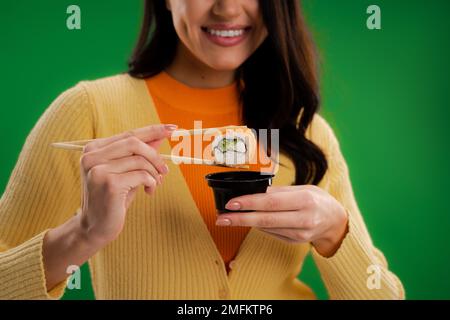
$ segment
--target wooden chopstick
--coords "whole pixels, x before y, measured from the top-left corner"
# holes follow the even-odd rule
[[[175,130],[172,134],[172,136],[180,137],[181,136],[188,136],[193,135],[200,134],[208,130],[212,130],[211,131],[215,130],[222,131],[228,129],[248,129],[248,127],[246,126],[235,126],[232,125],[228,126],[213,128],[196,129],[184,130],[183,129]],[[58,148],[64,149],[75,150],[79,150],[77,149],[70,149],[70,147],[64,145],[79,145],[83,146],[88,143],[97,140],[95,139],[87,139],[85,140],[68,141],[52,143],[52,145]]]
[[[176,163],[178,162],[182,163],[184,162],[188,162],[192,164],[198,164],[216,166],[237,168],[238,169],[249,169],[249,165],[228,165],[221,163],[208,159],[203,159],[187,157],[162,154],[159,155],[163,158],[167,160],[171,160]],[[213,130],[221,131],[229,129],[248,129],[248,126],[240,126],[231,125],[227,126],[214,128],[194,129],[186,130],[181,129],[173,131],[172,136],[176,137],[187,136],[201,134],[206,131],[215,131]],[[83,151],[84,146],[88,143],[97,140],[95,139],[87,139],[85,140],[81,140],[61,142],[56,142],[51,144],[51,146],[60,149],[70,150]]]
[[[207,165],[214,166],[227,167],[239,169],[249,169],[249,165],[228,165],[220,163],[210,159],[204,159],[188,157],[160,154],[161,157],[166,160],[170,160],[177,164],[187,162],[191,164]],[[52,143],[51,146],[60,149],[80,151],[83,151],[84,145],[93,140],[79,140],[77,141],[73,141],[77,143],[62,142]]]

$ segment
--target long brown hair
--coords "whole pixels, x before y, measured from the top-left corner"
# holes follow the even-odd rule
[[[258,49],[237,69],[236,78],[239,87],[242,109],[242,119],[247,126],[256,130],[263,129],[280,129],[280,150],[288,154],[295,164],[296,172],[295,184],[319,184],[327,169],[327,161],[321,149],[305,137],[305,132],[319,108],[319,101],[316,51],[302,14],[299,0],[259,0],[264,22],[268,31],[268,36]],[[129,63],[128,73],[133,77],[142,78],[151,77],[161,72],[171,64],[175,56],[178,40],[170,11],[166,9],[165,0],[145,0],[144,17],[139,39]]]

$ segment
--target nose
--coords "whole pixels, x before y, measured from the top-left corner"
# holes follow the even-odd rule
[[[241,11],[241,9],[240,0],[216,0],[212,10],[214,14],[218,16],[223,18],[228,19],[234,18],[240,15]]]

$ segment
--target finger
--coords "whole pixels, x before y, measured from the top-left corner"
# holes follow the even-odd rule
[[[158,150],[161,145],[164,141],[164,139],[157,139],[159,140],[150,141],[152,142],[147,142],[147,146],[148,145],[153,148],[157,150]]]
[[[262,228],[259,230],[261,230],[267,233],[281,237],[285,239],[288,239],[295,242],[311,242],[312,240],[311,236],[311,232],[307,230],[297,229],[288,229],[266,228]]]
[[[137,156],[123,157],[125,158],[115,159],[110,161],[102,165],[105,171],[111,173],[119,174],[124,173],[131,171],[141,170],[145,170],[156,180],[158,184],[162,184],[162,176],[152,164],[143,157],[136,155]]]
[[[166,138],[170,136],[173,131],[178,127],[172,124],[157,124],[131,130],[109,137],[96,139],[85,146],[83,152],[89,152],[93,150],[101,148],[114,142],[132,137],[135,137],[147,143],[152,141]]]
[[[295,192],[277,192],[254,194],[237,197],[232,199],[226,204],[225,208],[229,210],[244,210],[267,211],[287,211],[301,209],[310,204],[311,199],[310,191],[306,189]]]
[[[309,187],[308,185],[295,185],[291,186],[269,186],[267,189],[267,193],[282,192],[287,192],[297,190],[302,190]]]
[[[157,169],[159,173],[164,174],[168,173],[168,168],[163,159],[161,158],[156,150],[134,136],[129,138],[116,141],[100,149],[95,150],[85,154],[82,157],[83,168],[88,171],[94,166],[104,164],[111,160],[137,155],[144,157],[148,161]]]
[[[303,215],[296,211],[288,211],[284,212],[278,212],[274,213],[260,212],[239,213],[221,214],[218,218],[218,225],[239,226],[266,228],[302,228],[306,224]]]
[[[145,170],[138,170],[120,174],[117,175],[118,180],[121,185],[120,187],[125,189],[129,191],[140,186],[143,185],[148,193],[153,193],[156,189],[157,183],[155,179]]]
[[[157,125],[152,125],[132,130],[129,133],[135,136],[144,142],[150,142],[152,141],[166,138],[171,135],[173,131],[178,127],[173,124],[159,124]]]

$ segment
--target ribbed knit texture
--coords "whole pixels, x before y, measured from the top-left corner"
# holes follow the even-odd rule
[[[98,299],[313,299],[315,294],[297,278],[306,255],[311,251],[330,295],[331,299],[396,299],[404,297],[403,288],[396,276],[389,271],[384,256],[372,244],[354,197],[346,164],[333,131],[322,117],[316,114],[306,136],[320,146],[328,157],[330,168],[320,185],[339,201],[348,210],[350,222],[348,234],[336,254],[330,258],[322,257],[307,244],[291,245],[253,228],[246,235],[233,261],[231,273],[227,274],[223,260],[198,208],[180,168],[169,162],[170,171],[154,195],[149,197],[140,189],[128,212],[126,224],[119,238],[97,253],[89,262],[95,294]],[[45,289],[45,279],[42,261],[42,244],[46,231],[68,220],[80,207],[79,153],[65,150],[57,150],[50,147],[51,142],[85,139],[110,136],[124,131],[160,122],[157,112],[144,80],[136,80],[125,74],[98,80],[82,82],[60,95],[48,108],[27,138],[0,202],[0,298],[43,299],[59,298],[63,292],[63,282],[48,294]],[[280,154],[281,165],[273,185],[291,185],[295,176],[294,164],[285,155]],[[368,277],[367,268],[376,264],[382,272],[380,289],[369,289],[366,284]],[[160,149],[161,153],[171,153],[169,142],[165,140]]]
[[[235,84],[223,88],[213,89],[204,89],[192,88],[176,80],[166,73],[162,71],[159,75],[149,78],[146,82],[154,101],[159,118],[162,123],[176,123],[180,128],[189,129],[194,128],[196,121],[201,121],[201,128],[211,128],[229,125],[242,125],[237,88]],[[208,173],[231,171],[236,170],[231,168],[222,168],[198,165],[180,164],[180,168],[194,200],[227,267],[235,256],[242,242],[251,228],[245,227],[230,227],[226,228],[216,226],[217,213],[215,208],[214,197],[204,178]],[[189,146],[190,153],[180,155],[202,158],[211,140],[206,137],[204,142],[199,134],[181,142],[184,147]],[[181,141],[174,140],[169,142],[172,148]],[[252,170],[258,170],[261,164],[252,165]]]

